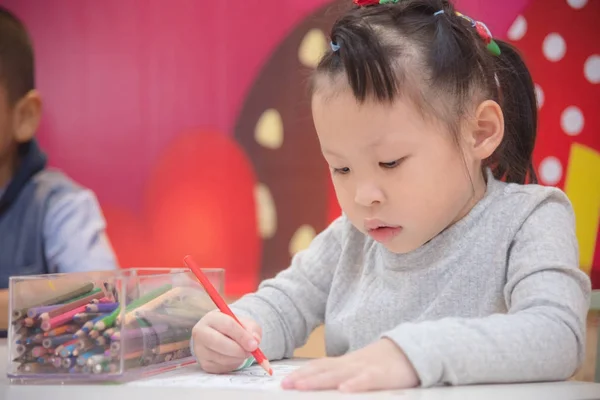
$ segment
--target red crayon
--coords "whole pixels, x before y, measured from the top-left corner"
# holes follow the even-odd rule
[[[243,326],[214,287],[210,281],[203,273],[198,265],[197,265],[189,255],[184,258],[184,262],[194,274],[200,282],[210,297],[221,312],[226,314],[233,318],[237,323]],[[273,375],[273,372],[267,359],[259,348],[251,353],[253,355],[257,362],[269,375]]]

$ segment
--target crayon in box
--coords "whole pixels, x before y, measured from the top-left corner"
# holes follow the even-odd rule
[[[125,269],[113,271],[11,277],[9,285],[10,315],[8,338],[8,374],[9,379],[64,382],[75,381],[120,381],[134,379],[194,362],[188,345],[193,326],[206,313],[216,308],[192,272],[186,268],[168,269]],[[217,289],[223,294],[225,270],[212,268],[203,270]]]

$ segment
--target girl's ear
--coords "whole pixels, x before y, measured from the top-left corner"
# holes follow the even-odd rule
[[[466,146],[466,150],[470,152],[474,159],[484,160],[491,156],[503,140],[504,132],[504,119],[501,107],[494,100],[484,100],[477,108],[473,120],[464,134],[464,138]]]

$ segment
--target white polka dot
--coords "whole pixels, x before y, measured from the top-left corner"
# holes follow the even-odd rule
[[[535,84],[535,94],[537,102],[537,108],[540,109],[541,109],[543,105],[545,100],[545,96],[543,91],[541,87],[537,84]]]
[[[507,35],[510,40],[517,41],[524,37],[527,31],[527,21],[524,16],[520,15],[519,14],[509,29]]]
[[[567,0],[568,5],[575,9],[580,9],[584,7],[587,4],[588,0]]]
[[[550,185],[555,185],[559,182],[562,176],[563,169],[560,160],[555,157],[551,156],[542,160],[539,167],[539,173],[541,178],[545,184]]]
[[[566,45],[565,41],[561,35],[557,33],[551,33],[546,36],[543,42],[543,52],[546,58],[551,61],[555,62],[561,60],[564,56],[566,52]]]
[[[584,74],[586,78],[590,83],[595,84],[600,83],[600,55],[594,54],[587,59],[584,65]]]
[[[561,126],[563,130],[567,135],[574,136],[579,134],[583,130],[584,124],[584,117],[582,111],[578,107],[574,106],[569,106],[562,112],[561,117]]]

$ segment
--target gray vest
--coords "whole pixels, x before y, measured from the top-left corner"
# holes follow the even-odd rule
[[[0,288],[8,288],[8,277],[16,275],[25,275],[44,274],[48,272],[45,257],[43,232],[45,216],[52,198],[58,194],[77,190],[77,186],[68,178],[58,171],[46,170],[41,170],[34,175],[24,184],[15,200],[7,210],[0,215]]]

